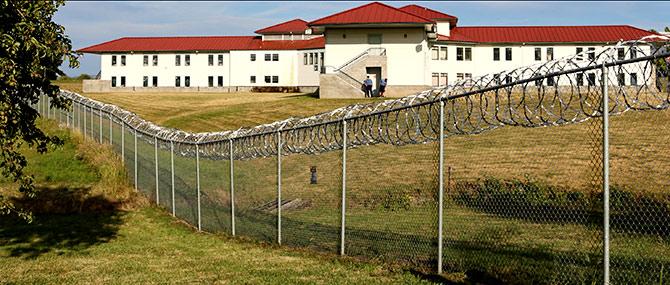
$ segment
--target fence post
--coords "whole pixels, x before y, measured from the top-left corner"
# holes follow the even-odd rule
[[[93,116],[94,118],[93,110],[93,106],[89,107],[90,111],[90,129],[91,135],[90,133],[91,140],[95,141],[94,134],[94,127]]]
[[[235,216],[234,189],[234,171],[233,160],[234,162],[233,155],[233,140],[231,139],[229,140],[229,144],[230,176],[230,190],[231,212],[231,228],[232,236],[235,236],[236,233],[235,228]]]
[[[201,231],[201,214],[200,183],[200,177],[199,156],[199,146],[197,142],[196,145],[196,168],[197,198],[197,204],[198,224],[198,231]]]
[[[113,145],[113,120],[114,120],[112,115],[110,114],[109,132],[109,139],[110,145]]]
[[[47,119],[50,118],[50,99],[51,101],[50,97],[47,96],[46,105],[46,117]]]
[[[170,142],[171,146],[171,197],[172,213],[173,217],[176,216],[175,205],[175,194],[174,175],[174,142],[172,141]]]
[[[100,109],[98,114],[99,116],[99,141],[101,145],[103,141],[102,128],[102,110]]]
[[[604,237],[603,246],[604,254],[603,259],[604,269],[604,284],[607,285],[610,283],[610,254],[609,250],[610,242],[609,238],[610,230],[609,198],[610,194],[609,183],[609,122],[608,83],[607,85],[608,77],[608,72],[607,68],[603,63],[602,70],[602,86],[603,126],[603,198],[604,232],[603,239]]]
[[[86,115],[87,110],[87,106],[84,106],[83,123],[83,129],[84,139],[86,139],[87,133],[87,113]]]
[[[158,144],[156,135],[154,135],[154,143],[155,149],[154,147],[155,161],[155,177],[156,205],[159,205],[159,186],[158,159]]]
[[[438,249],[437,270],[438,274],[442,274],[443,262],[443,212],[444,178],[444,101],[440,100],[440,114],[439,123],[440,127],[439,134],[439,164],[438,168],[439,174],[438,173],[439,180],[438,191]]]
[[[76,111],[77,121],[76,126],[79,131],[81,131],[81,103],[80,105],[77,101],[76,104]],[[74,114],[74,111],[73,112]]]
[[[137,129],[134,129],[134,182],[135,190],[137,193],[138,189],[138,163],[137,144]]]
[[[277,243],[281,245],[281,209],[282,205],[281,194],[281,130],[277,134],[277,204],[278,202],[277,209]]]
[[[347,140],[347,121],[343,119],[342,126],[342,137],[343,141],[342,154],[342,182],[341,205],[341,227],[340,254],[343,255],[345,254],[345,235],[346,213],[346,162]]]
[[[125,167],[125,122],[123,121],[121,121],[122,132],[121,133],[121,151],[122,157],[121,155],[122,163]],[[101,142],[102,140],[102,128],[100,129],[101,137]]]

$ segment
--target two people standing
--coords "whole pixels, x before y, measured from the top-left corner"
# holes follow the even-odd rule
[[[367,78],[363,81],[363,85],[365,94],[365,97],[373,97],[373,94],[372,90],[373,82],[368,75]],[[379,88],[379,95],[380,97],[384,97],[385,90],[387,85],[387,80],[386,78],[382,80],[381,80]]]

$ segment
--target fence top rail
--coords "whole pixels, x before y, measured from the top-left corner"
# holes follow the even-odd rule
[[[375,129],[386,129],[387,136],[394,132],[387,129],[396,129],[396,133],[400,133],[398,121],[411,121],[410,117],[420,116],[417,109],[428,108],[442,101],[448,104],[464,99],[471,103],[486,94],[494,92],[509,95],[513,93],[541,92],[544,96],[548,96],[546,90],[538,91],[530,87],[529,83],[546,81],[557,77],[562,80],[572,75],[597,70],[603,67],[642,71],[642,86],[650,90],[652,75],[656,76],[659,71],[653,61],[670,57],[669,37],[651,36],[634,41],[620,42],[614,46],[605,47],[535,65],[522,67],[472,79],[461,80],[451,85],[427,90],[417,94],[402,98],[373,103],[352,105],[304,118],[291,118],[250,128],[215,132],[191,133],[180,130],[162,127],[145,120],[133,113],[115,106],[90,99],[75,93],[62,90],[62,96],[84,105],[108,114],[130,128],[145,136],[154,137],[163,142],[172,142],[185,145],[213,144],[231,141],[243,141],[248,142],[258,140],[270,143],[265,137],[270,134],[282,133],[287,143],[307,140],[311,144],[316,144],[326,152],[340,147],[334,132],[343,121],[367,120],[378,121],[378,116],[393,117],[393,122],[386,122],[384,126],[378,125]],[[640,93],[624,92],[625,109],[667,109],[668,100],[657,100],[656,104],[636,105],[639,100]],[[382,143],[402,144],[424,142],[435,138],[431,137],[426,139],[392,142],[387,138],[366,139],[359,144]],[[529,125],[523,123],[513,122],[515,118],[509,118],[483,128],[481,131],[499,125]],[[570,79],[568,86],[581,97],[580,88],[589,89]],[[292,133],[311,133],[306,137],[285,137]],[[307,151],[287,144],[285,148],[303,152]],[[472,133],[457,128],[454,132],[445,134]],[[456,119],[464,114],[453,114],[449,118]],[[597,115],[597,112],[589,111],[586,117]],[[572,122],[581,121],[585,118],[565,120]],[[480,114],[478,120],[483,120],[486,114]],[[543,122],[542,125],[553,124],[558,122]],[[625,60],[620,57],[622,48],[624,53]],[[556,83],[553,88],[558,90],[560,84]],[[266,155],[253,153],[253,157]],[[473,119],[472,114],[467,114],[468,119]]]

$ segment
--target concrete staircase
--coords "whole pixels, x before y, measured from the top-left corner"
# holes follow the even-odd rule
[[[384,48],[370,48],[354,57],[341,66],[336,68],[332,68],[324,73],[320,74],[320,98],[364,98],[365,94],[362,89],[363,81],[367,74],[366,67],[373,66],[380,66],[385,74],[386,66],[386,52]]]

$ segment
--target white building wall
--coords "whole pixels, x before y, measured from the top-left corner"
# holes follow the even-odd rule
[[[147,53],[117,54],[101,54],[101,80],[109,80],[113,77],[117,77],[117,86],[120,86],[120,80],[121,76],[126,76],[126,87],[143,87],[143,76],[149,76],[149,87],[152,87],[152,77],[158,76],[158,87],[175,87],[176,76],[180,76],[180,87],[185,87],[185,76],[190,76],[190,87],[209,87],[209,76],[213,76],[214,87],[218,87],[218,77],[223,76],[223,87],[236,86],[318,86],[318,70],[314,70],[313,66],[304,66],[302,59],[303,51],[291,50],[286,51],[259,50],[255,51],[241,51],[202,53]],[[278,61],[265,61],[265,54],[278,54]],[[265,83],[265,76],[278,76],[278,83]],[[158,66],[153,66],[153,55],[158,55]],[[185,55],[190,55],[190,66],[185,66]],[[175,63],[176,54],[181,56],[179,67]],[[121,65],[121,58],[124,54],[126,58],[126,66]],[[256,76],[256,83],[251,84],[250,79],[251,75]],[[117,57],[116,66],[111,64],[113,55]],[[144,55],[148,56],[148,66],[143,64]],[[213,55],[213,65],[209,66],[209,55]],[[219,65],[218,56],[223,55],[223,64]],[[249,60],[251,53],[256,55],[256,61]],[[324,52],[322,48],[311,52]]]
[[[387,63],[387,75],[390,85],[430,85],[429,54],[427,38],[423,27],[418,28],[374,29],[326,29],[325,64],[329,71],[339,67],[369,48],[380,47],[386,49]],[[368,34],[382,34],[382,44],[368,44]]]
[[[581,48],[586,52],[590,48],[595,48],[597,52],[603,46],[593,45],[523,45],[519,44],[515,45],[511,44],[505,45],[481,45],[449,43],[439,43],[432,45],[442,47],[446,46],[448,51],[447,60],[433,60],[431,55],[430,65],[431,77],[433,73],[448,74],[448,83],[451,84],[457,81],[457,73],[471,74],[473,79],[488,74],[497,73],[514,69],[521,67],[534,65],[544,63],[548,61],[547,54],[547,48],[553,48],[553,59],[557,59],[574,55],[577,53],[577,47]],[[472,48],[472,61],[457,61],[457,47]],[[494,61],[493,48],[500,48],[500,61]],[[512,48],[512,60],[506,60],[505,49]],[[541,48],[541,60],[535,60],[535,48]],[[649,46],[640,46],[645,52],[638,52],[638,56],[642,56],[644,53],[649,54]],[[588,64],[587,56],[585,55],[581,65]]]

